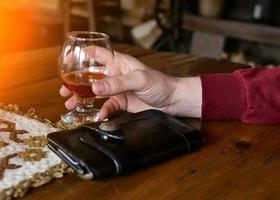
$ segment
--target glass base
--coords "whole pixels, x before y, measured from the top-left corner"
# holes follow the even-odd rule
[[[94,122],[98,122],[101,121],[98,116],[99,110],[95,109],[93,109],[89,112],[80,112],[76,110],[78,109],[75,109],[67,113],[61,115],[61,119],[64,123],[69,124],[73,124],[77,125],[90,123]]]

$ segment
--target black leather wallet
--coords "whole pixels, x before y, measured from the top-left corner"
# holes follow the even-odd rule
[[[149,110],[137,113],[125,115],[106,122],[96,123],[84,125],[74,129],[56,132],[48,134],[48,146],[60,157],[74,169],[77,174],[83,178],[90,179],[95,179],[114,176],[127,173],[140,168],[187,153],[196,149],[202,144],[203,140],[202,133],[198,130],[162,112],[155,110]]]

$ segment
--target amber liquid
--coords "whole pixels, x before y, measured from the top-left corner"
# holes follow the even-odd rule
[[[108,76],[107,75],[101,72],[97,72],[93,70],[90,68],[86,68],[84,69],[70,72],[62,75],[62,80],[64,85],[75,94],[81,98],[91,98],[95,97],[95,95],[92,90],[92,83],[96,81],[104,78]]]

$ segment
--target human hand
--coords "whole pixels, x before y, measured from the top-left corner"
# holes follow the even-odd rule
[[[94,82],[92,86],[92,90],[97,96],[99,98],[109,97],[100,110],[99,117],[102,120],[110,116],[119,110],[124,110],[130,112],[137,112],[149,109],[157,109],[172,115],[183,116],[200,117],[201,108],[201,96],[200,91],[195,92],[194,98],[190,97],[185,98],[188,93],[188,89],[194,89],[199,86],[201,87],[199,78],[177,78],[169,76],[148,67],[136,59],[128,55],[117,52],[114,52],[115,55],[113,60],[103,52],[103,48],[98,48],[91,49],[87,48],[86,51],[91,51],[96,61],[108,66],[113,76]],[[66,101],[65,105],[68,109],[72,109],[77,105],[77,100],[75,96],[73,96]],[[65,87],[63,85],[59,93],[63,96],[68,96],[72,93]],[[199,102],[195,102],[197,98]]]

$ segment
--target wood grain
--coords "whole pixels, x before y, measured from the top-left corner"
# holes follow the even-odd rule
[[[49,184],[29,192],[22,199],[28,200],[43,199],[58,199],[62,200],[81,199],[190,199],[265,199],[280,199],[279,187],[280,141],[279,126],[256,126],[248,125],[235,121],[209,121],[191,120],[200,126],[206,137],[206,143],[201,149],[193,153],[141,170],[129,175],[96,181],[85,181],[73,175],[68,175],[62,179],[54,180]],[[25,111],[29,108],[34,107],[40,115],[53,121],[57,121],[64,110],[64,99],[58,95],[58,91],[61,83],[56,74],[56,65],[59,49],[58,47],[57,47],[10,55],[1,58],[0,65],[0,102],[17,104]],[[204,73],[229,72],[245,66],[201,57],[193,55],[179,54],[164,52],[154,52],[131,46],[117,44],[113,48],[133,55],[149,66],[175,76],[188,76]]]

